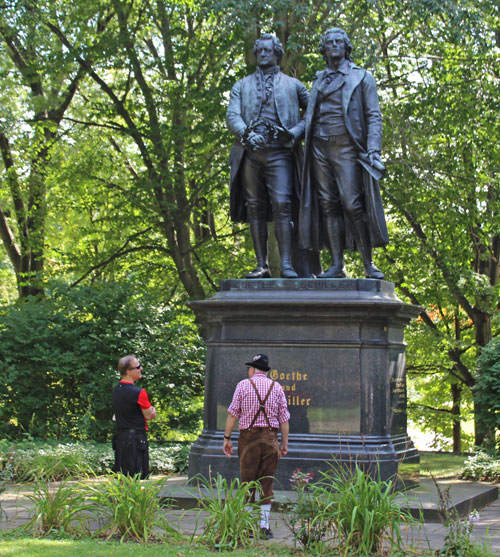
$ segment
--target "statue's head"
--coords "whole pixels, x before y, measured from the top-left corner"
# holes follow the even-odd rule
[[[257,50],[261,41],[268,41],[268,40],[272,41],[273,48],[277,61],[278,66],[281,62],[281,61],[284,54],[284,50],[281,41],[275,36],[269,33],[265,33],[258,38],[255,42],[253,52],[257,55]]]
[[[341,34],[344,40],[345,52],[345,58],[350,61],[351,59],[352,45],[346,32],[339,28],[328,28],[321,38],[320,48],[319,50],[326,62],[325,53],[325,45],[328,35],[335,34]]]

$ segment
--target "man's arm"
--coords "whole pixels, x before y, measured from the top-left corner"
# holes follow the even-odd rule
[[[286,422],[282,422],[280,425],[281,433],[280,456],[281,457],[285,456],[288,452],[288,443],[289,427],[289,423],[287,420]]]
[[[144,409],[141,408],[141,410],[146,420],[151,420],[155,418],[156,416],[156,411],[154,407],[152,406],[148,407],[150,408]]]
[[[307,109],[310,94],[309,91],[306,86],[299,81],[297,91],[299,99],[299,105],[300,109],[305,110]]]
[[[366,149],[369,154],[373,153],[380,154],[382,143],[382,118],[380,110],[376,85],[374,77],[367,71],[361,85],[363,96],[363,108],[365,121],[366,125],[367,141]]]
[[[138,403],[144,416],[146,420],[150,420],[156,418],[156,411],[154,407],[150,404],[149,398],[145,389],[142,389],[139,395],[138,399]]]
[[[226,420],[224,437],[223,450],[224,454],[229,458],[230,458],[233,452],[233,446],[231,440],[226,438],[230,437],[237,420],[238,419],[229,412]]]
[[[241,141],[245,132],[247,125],[242,117],[241,110],[241,81],[238,81],[231,90],[230,94],[230,98],[226,114],[226,123],[230,131]]]
[[[294,127],[289,130],[289,132],[293,139],[291,145],[292,147],[296,144],[304,137],[305,131],[305,112],[307,108],[309,97],[309,91],[300,81],[296,80],[296,90],[298,99],[299,109],[302,111],[301,116],[298,122]]]

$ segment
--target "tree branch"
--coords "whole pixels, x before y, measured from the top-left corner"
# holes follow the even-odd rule
[[[56,26],[48,21],[44,23],[60,40],[63,44],[72,54],[75,59],[89,75],[109,97],[113,103],[118,113],[127,124],[127,130],[137,145],[140,151],[144,162],[149,171],[152,178],[156,177],[154,165],[150,158],[146,147],[135,123],[121,100],[117,97],[112,89],[103,79],[99,77],[93,69],[90,61],[83,59],[76,51],[74,47],[61,30]]]
[[[385,189],[385,194],[398,209],[405,218],[419,239],[424,249],[431,257],[440,271],[450,291],[472,320],[476,322],[478,310],[472,306],[457,286],[457,282],[442,263],[438,253],[434,247],[430,244],[429,240],[422,227],[411,213],[399,203],[399,200]]]
[[[9,142],[7,137],[0,129],[0,149],[7,176],[7,182],[8,182],[15,211],[18,230],[21,235],[20,243],[21,247],[28,237],[27,218],[26,210],[17,176],[14,169],[14,162],[10,148]],[[15,268],[17,269],[15,260],[12,260]],[[14,238],[11,230],[9,235]],[[18,250],[20,257],[22,251]],[[9,242],[7,235],[6,240]]]
[[[147,245],[133,247],[126,249],[127,245],[133,240],[150,231],[153,227],[149,227],[130,236],[118,250],[104,260],[92,266],[78,279],[71,284],[71,287],[76,286],[95,271],[104,267],[113,261],[128,254],[146,250],[146,249],[150,250],[161,251],[169,253],[169,251],[161,246]]]
[[[6,215],[1,206],[0,207],[0,236],[4,245],[8,255],[17,275],[21,272],[21,256],[20,251],[15,241],[15,239],[7,220]]]

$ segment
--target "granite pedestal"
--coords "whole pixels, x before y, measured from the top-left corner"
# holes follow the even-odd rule
[[[289,479],[295,467],[316,474],[333,464],[350,468],[357,464],[373,475],[386,479],[396,475],[399,462],[418,463],[418,454],[407,434],[404,326],[420,313],[420,308],[403,302],[396,297],[393,283],[370,279],[263,279],[259,280],[226,280],[221,282],[220,291],[210,299],[193,302],[191,306],[206,333],[207,349],[204,430],[192,448],[189,459],[189,477],[219,473],[230,479],[240,474],[237,456],[227,459],[222,452],[223,434],[227,411],[237,382],[248,376],[244,363],[259,352],[267,354],[271,365],[270,377],[280,382],[286,394],[291,415],[288,455],[280,460],[276,477],[278,489],[289,489]]]

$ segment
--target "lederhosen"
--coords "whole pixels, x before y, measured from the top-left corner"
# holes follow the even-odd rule
[[[249,379],[256,393],[259,403],[259,407],[248,429],[240,430],[238,446],[238,454],[240,461],[240,470],[241,480],[245,482],[259,480],[262,490],[260,504],[267,503],[272,500],[274,476],[279,458],[278,429],[272,427],[265,408],[265,404],[274,387],[275,381],[272,382],[264,399],[262,399],[253,381]],[[265,417],[268,427],[253,427],[260,413]]]

